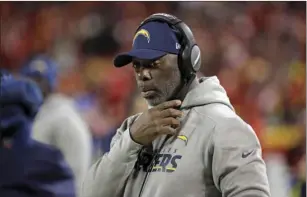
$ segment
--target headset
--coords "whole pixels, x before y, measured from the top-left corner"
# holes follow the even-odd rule
[[[163,22],[168,24],[172,28],[176,31],[175,33],[179,42],[181,46],[180,51],[178,57],[178,65],[182,76],[186,83],[190,83],[189,82],[196,77],[196,72],[200,69],[201,65],[201,56],[200,58],[201,53],[199,48],[196,42],[193,34],[189,27],[182,21],[176,17],[172,15],[164,13],[157,13],[150,16],[143,21],[139,26],[136,31],[137,32],[144,24],[155,21],[156,22]]]

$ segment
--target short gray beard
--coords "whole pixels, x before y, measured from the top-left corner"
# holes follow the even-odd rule
[[[174,69],[172,72],[170,79],[163,84],[165,85],[163,89],[161,89],[162,93],[162,95],[156,98],[149,100],[147,100],[148,105],[151,106],[155,106],[160,104],[171,99],[171,98],[177,90],[181,83],[181,75],[179,70],[178,69]]]

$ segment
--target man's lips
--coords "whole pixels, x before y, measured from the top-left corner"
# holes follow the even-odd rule
[[[140,88],[141,92],[154,91],[156,91],[156,89],[152,88],[141,88],[141,90]]]
[[[156,93],[156,91],[154,90],[149,90],[147,91],[142,91],[141,94],[144,98],[148,98],[153,97]]]
[[[146,86],[148,87],[144,86],[143,86],[139,87],[139,88],[143,97],[145,98],[154,96],[157,92],[157,89],[153,88],[155,87],[150,87]]]
[[[153,86],[151,86],[139,85],[139,90],[142,92],[153,91],[157,91],[157,89]]]

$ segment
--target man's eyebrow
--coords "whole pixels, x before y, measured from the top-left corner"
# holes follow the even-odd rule
[[[156,61],[154,62],[159,64],[163,64],[167,63],[168,60],[165,58],[161,58]]]
[[[166,61],[165,55],[164,57],[161,57],[153,61],[155,63],[162,63]]]

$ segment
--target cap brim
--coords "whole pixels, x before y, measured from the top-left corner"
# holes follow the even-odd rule
[[[120,54],[115,57],[114,62],[115,67],[121,67],[126,65],[132,62],[132,59],[135,58],[147,60],[151,60],[159,58],[167,54],[167,52],[154,50],[150,49],[136,49],[138,50],[133,50],[129,52]]]

